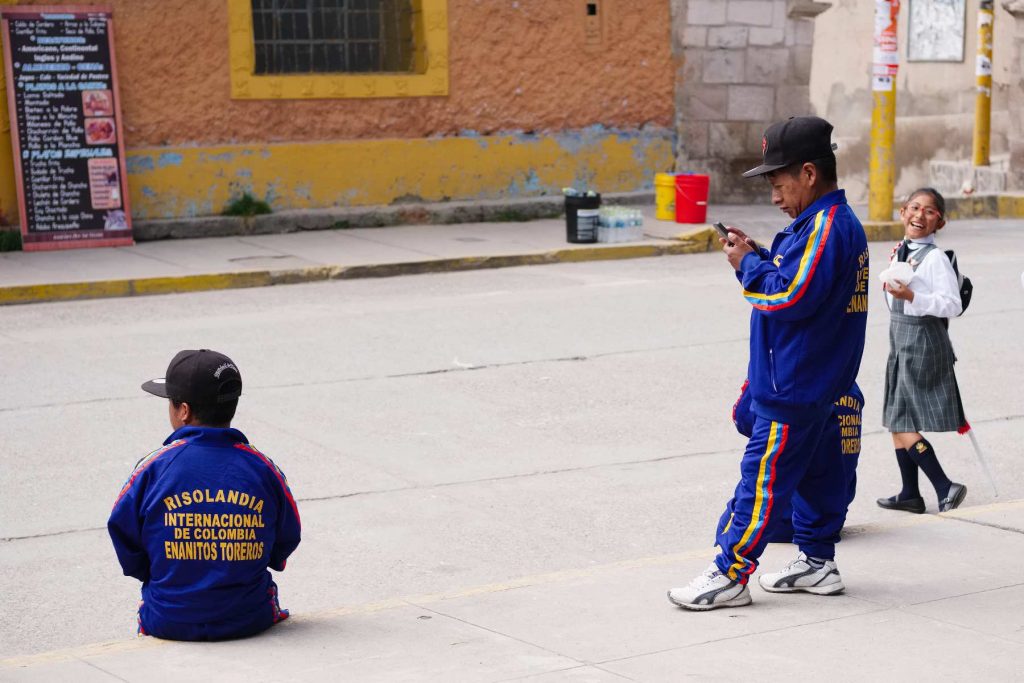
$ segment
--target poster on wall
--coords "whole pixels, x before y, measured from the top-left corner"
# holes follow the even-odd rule
[[[873,39],[872,92],[892,92],[895,87],[895,80],[898,70],[899,61],[897,32],[900,7],[900,0],[875,0],[874,29]]]
[[[918,62],[924,61],[937,62],[960,62],[964,61],[965,37],[965,0],[911,0],[909,10],[908,60]]]
[[[123,140],[110,8],[41,6],[0,8],[11,133],[23,247],[27,251],[133,244],[125,168]]]

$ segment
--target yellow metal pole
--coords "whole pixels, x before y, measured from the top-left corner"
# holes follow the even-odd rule
[[[993,25],[994,21],[993,0],[981,0],[977,23],[978,39],[976,65],[976,83],[977,87],[973,147],[973,166],[988,166],[990,162],[991,102],[992,88]]]
[[[895,183],[896,72],[898,65],[897,40],[897,19],[899,8],[899,0],[879,0],[876,5],[872,85],[873,95],[873,105],[870,142],[868,220],[874,222],[884,222],[893,220],[893,199]]]
[[[893,217],[893,201],[895,182],[895,125],[896,93],[894,88],[889,92],[875,91],[872,117],[871,140],[869,171],[869,221],[890,221]]]

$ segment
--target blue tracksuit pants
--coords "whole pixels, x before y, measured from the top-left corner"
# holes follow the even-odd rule
[[[825,414],[804,424],[785,424],[754,416],[751,436],[741,462],[741,477],[729,506],[731,510],[727,521],[719,526],[716,542],[721,550],[715,560],[717,567],[730,578],[745,583],[757,567],[757,561],[769,539],[776,533],[781,522],[789,518],[788,510],[792,504],[793,540],[806,555],[826,559],[834,559],[834,547],[844,523],[848,500],[847,476],[841,464],[835,461],[837,453],[833,448],[822,448],[822,440],[833,416]]]
[[[249,637],[265,631],[275,624],[288,618],[290,613],[280,607],[276,584],[271,580],[267,602],[260,609],[250,614],[235,615],[231,618],[214,622],[200,621],[189,623],[171,621],[161,616],[144,600],[140,603],[138,613],[139,635],[146,635],[168,640],[191,641],[216,641]]]
[[[819,446],[826,458],[830,452],[843,470],[846,482],[846,501],[847,511],[856,494],[857,476],[856,472],[860,453],[861,426],[861,412],[859,402],[853,403],[837,403],[823,433]],[[768,538],[768,542],[792,543],[794,536],[794,530],[792,519],[795,510],[800,509],[805,517],[813,514],[813,510],[801,498],[799,493],[795,493],[792,499],[790,508],[780,508],[781,516],[778,524]],[[722,525],[728,520],[726,514],[721,522]]]

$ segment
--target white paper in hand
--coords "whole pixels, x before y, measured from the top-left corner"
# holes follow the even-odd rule
[[[882,282],[890,286],[895,286],[897,281],[907,284],[916,276],[912,267],[908,262],[895,262],[891,266],[885,270],[879,273],[879,277]]]

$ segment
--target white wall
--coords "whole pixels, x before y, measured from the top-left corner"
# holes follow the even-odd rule
[[[965,60],[957,63],[907,62],[907,43],[910,2],[924,0],[902,0],[898,23],[900,63],[897,79],[897,169],[896,194],[901,194],[927,182],[929,160],[963,161],[971,158],[975,93],[975,57],[977,46],[977,15],[979,0],[966,1]],[[854,202],[866,202],[870,122],[873,101],[870,85],[875,0],[833,0],[832,7],[816,18],[809,98],[816,112],[834,124],[840,145],[839,158],[841,182]],[[1006,154],[1008,132],[1007,97],[1010,80],[1011,45],[1016,21],[1003,8],[1000,0],[995,3],[991,153],[996,157]]]

